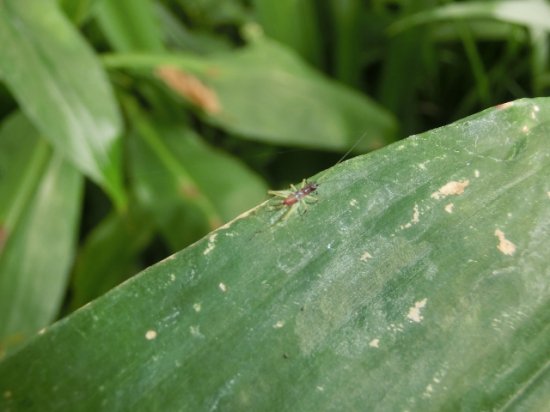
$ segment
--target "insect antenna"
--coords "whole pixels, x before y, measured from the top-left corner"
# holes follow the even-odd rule
[[[336,166],[337,165],[343,161],[366,137],[367,135],[365,132],[346,152],[332,167]]]
[[[367,133],[365,132],[360,138],[356,140],[356,141],[344,154],[335,164],[330,167],[330,169],[334,168],[336,166],[346,159],[351,152],[367,137]],[[318,181],[320,179],[329,171],[327,170],[320,174],[316,180]]]
[[[326,170],[314,181],[308,181],[303,178],[301,185],[297,187],[291,184],[290,189],[282,190],[271,190],[267,192],[274,197],[272,199],[278,199],[275,206],[283,209],[282,216],[278,214],[272,222],[272,225],[280,220],[286,220],[293,212],[300,211],[303,213],[307,210],[308,203],[312,203],[317,201],[315,194],[319,185],[319,179],[323,177],[328,170]],[[337,165],[345,159],[367,135],[365,133],[361,138],[357,140],[353,146],[343,155],[333,167]]]

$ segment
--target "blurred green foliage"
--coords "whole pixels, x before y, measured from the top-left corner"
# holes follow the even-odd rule
[[[319,1],[217,0],[5,0],[0,3],[0,267],[0,357],[59,316],[80,307],[148,265],[185,246],[266,198],[266,189],[284,187],[331,165],[361,138],[357,151],[373,150],[402,137],[440,126],[486,107],[524,96],[544,96],[550,87],[548,65],[550,6],[544,0],[447,2],[428,0]]]

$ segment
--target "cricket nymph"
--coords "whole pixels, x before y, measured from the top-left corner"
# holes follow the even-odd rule
[[[300,189],[296,190],[289,195],[284,199],[283,198],[282,204],[286,206],[291,206],[305,198],[305,197],[310,195],[316,191],[318,187],[318,184],[313,182],[309,182],[304,181],[305,185],[303,185]],[[296,188],[292,187],[294,189]]]
[[[297,186],[291,185],[291,190],[283,190],[277,191],[271,190],[267,193],[282,199],[278,206],[283,207],[288,207],[288,212],[284,215],[285,220],[294,210],[304,212],[307,210],[307,203],[315,202],[317,199],[313,194],[319,186],[319,184],[314,182],[307,182],[304,178],[299,189],[295,187]]]
[[[282,190],[278,191],[272,190],[268,191],[269,194],[282,199],[279,202],[271,204],[281,209],[286,208],[283,216],[283,220],[288,218],[294,211],[298,211],[302,213],[307,210],[307,204],[317,201],[317,198],[313,195],[317,190],[319,186],[319,183],[313,182],[308,182],[304,178],[299,189],[290,184],[291,190]],[[338,165],[343,160],[348,156],[351,152],[367,135],[363,135],[338,161],[334,166]],[[279,214],[278,214],[277,220],[281,219]]]

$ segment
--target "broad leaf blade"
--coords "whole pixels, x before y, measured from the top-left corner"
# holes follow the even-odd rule
[[[100,2],[97,0],[58,0],[59,5],[70,20],[74,22],[78,25],[81,25],[89,18],[91,10]]]
[[[119,138],[121,120],[110,86],[102,69],[89,47],[58,9],[54,1],[30,0],[5,0],[0,8],[0,42],[3,46],[0,62],[0,74],[26,114],[43,135],[81,171],[103,187],[120,207],[124,204],[124,197],[120,167]]]
[[[96,10],[96,17],[101,27],[106,34],[110,42],[114,48],[120,51],[135,51],[139,50],[160,51],[164,50],[158,20],[153,12],[152,0],[107,0],[102,2]]]
[[[323,76],[309,67],[291,51],[267,39],[260,39],[240,50],[216,54],[208,57],[200,57],[182,54],[174,55],[118,54],[105,57],[106,66],[113,68],[153,69],[167,85],[202,110],[206,120],[234,134],[251,139],[281,144],[330,149],[347,149],[362,136],[361,148],[374,149],[393,141],[397,125],[392,115],[368,97]]]
[[[0,133],[0,153],[5,156],[0,165],[2,172],[0,179],[0,218],[2,237],[0,248],[0,358],[4,351],[12,349],[55,319],[62,302],[75,247],[83,180],[82,176],[57,153],[53,152],[44,140],[40,139],[33,128],[22,115],[11,117]]]
[[[444,20],[465,19],[469,20],[478,19],[493,19],[498,21],[527,26],[539,30],[550,31],[550,5],[544,0],[506,0],[502,1],[474,1],[461,3],[459,2],[448,4],[409,16],[399,21],[389,28],[394,33],[409,29],[420,24],[432,23]]]
[[[268,222],[276,212],[263,205],[148,270],[52,327],[20,351],[0,364],[0,393],[0,407],[16,409],[40,405],[41,410],[75,409],[106,410],[137,407],[144,410],[488,410],[549,404],[550,399],[544,377],[548,377],[550,303],[548,243],[550,239],[550,154],[547,137],[550,130],[550,99],[516,101],[344,163],[318,177],[318,203],[311,203],[306,214],[295,214],[271,226]]]
[[[279,144],[300,144],[305,146],[335,149],[347,148],[361,136],[365,136],[361,146],[372,150],[393,141],[397,123],[392,115],[365,95],[323,76],[300,61],[293,53],[274,42],[264,39],[237,53],[228,53],[213,61],[210,71],[203,74],[205,82],[211,85],[220,98],[221,109],[219,113],[210,115],[210,121],[235,133],[259,138]]]
[[[253,1],[254,9],[254,14],[262,28],[269,37],[278,41],[290,47],[295,50],[308,61],[318,67],[322,67],[323,61],[322,43],[323,39],[319,25],[318,12],[314,2],[310,0],[300,2],[296,2],[291,0],[284,0],[275,2]]]

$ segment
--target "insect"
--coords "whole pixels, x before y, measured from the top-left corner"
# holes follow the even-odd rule
[[[303,179],[299,188],[291,184],[290,189],[284,190],[269,190],[268,194],[283,199],[274,206],[281,208],[287,208],[282,217],[283,220],[287,219],[295,210],[304,214],[308,207],[308,203],[312,203],[318,200],[314,194],[317,190],[320,184],[316,182],[309,182],[305,179]],[[365,136],[363,136],[353,145],[335,165],[339,164],[343,159],[347,157],[352,150],[363,140]],[[280,215],[277,215],[275,221],[281,219]]]
[[[317,199],[313,194],[318,188],[318,183],[313,182],[309,182],[305,179],[303,179],[299,189],[295,185],[290,185],[291,189],[283,190],[271,190],[267,193],[276,197],[283,198],[281,202],[277,206],[288,207],[288,211],[284,215],[283,219],[286,219],[294,210],[304,213],[307,209],[307,204],[313,202],[317,201]]]

